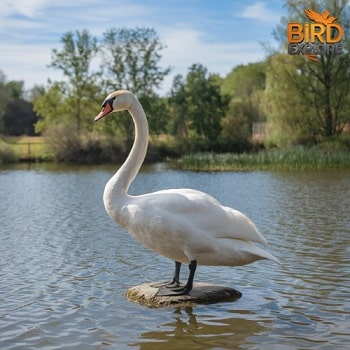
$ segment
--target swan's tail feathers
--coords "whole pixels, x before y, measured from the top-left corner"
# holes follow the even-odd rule
[[[230,222],[231,227],[235,227],[234,233],[231,231],[229,235],[230,238],[239,239],[247,241],[250,241],[262,244],[264,246],[268,246],[268,243],[264,236],[260,233],[255,225],[247,216],[240,212],[234,209],[227,207],[223,207],[226,212]]]
[[[268,245],[268,243],[264,236],[258,231],[257,231],[259,235],[259,240],[256,240],[256,242],[258,242],[265,246],[266,248]]]
[[[282,265],[278,258],[277,258],[273,255],[265,250],[259,247],[252,243],[251,242],[251,247],[250,249],[251,253],[252,253],[260,259],[265,259],[273,261],[280,265]]]
[[[282,264],[279,259],[274,256],[271,254],[267,252],[265,252],[267,255],[266,259],[271,260],[275,262],[280,265],[282,265]]]

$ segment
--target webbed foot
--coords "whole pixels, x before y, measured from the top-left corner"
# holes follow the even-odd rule
[[[192,289],[186,285],[185,286],[178,288],[170,288],[167,286],[160,288],[156,295],[157,296],[177,296],[188,295]]]
[[[152,287],[157,288],[175,288],[180,287],[180,283],[177,281],[171,280],[173,281],[169,281],[159,282],[149,285]]]
[[[189,265],[189,269],[190,271],[189,276],[187,282],[185,286],[179,288],[175,287],[175,288],[168,287],[168,288],[164,287],[160,289],[156,295],[159,296],[175,296],[188,295],[192,289],[193,287],[193,282],[195,271],[196,271],[197,263],[195,260],[192,260]],[[179,281],[174,278],[174,282]]]

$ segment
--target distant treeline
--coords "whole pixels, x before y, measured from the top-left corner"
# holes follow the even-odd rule
[[[127,153],[133,139],[133,128],[131,120],[126,114],[116,117],[111,117],[95,125],[92,121],[106,95],[116,89],[127,89],[137,95],[145,110],[149,120],[153,154],[162,158],[178,156],[192,152],[248,152],[264,147],[282,147],[298,144],[310,146],[340,136],[344,139],[350,124],[350,56],[349,1],[336,2],[328,0],[323,4],[344,28],[343,47],[345,52],[341,55],[321,55],[316,63],[301,55],[287,55],[286,50],[287,38],[285,32],[288,21],[293,20],[305,21],[304,8],[310,7],[319,12],[324,10],[319,4],[289,0],[285,2],[288,14],[275,29],[274,36],[279,45],[279,50],[270,50],[263,61],[236,66],[225,78],[210,72],[200,63],[195,63],[190,66],[186,75],[175,75],[170,91],[164,96],[157,94],[163,80],[171,71],[170,67],[162,68],[160,64],[164,46],[153,28],[113,28],[106,30],[100,38],[93,37],[87,30],[67,32],[62,35],[60,47],[52,50],[50,67],[63,73],[65,81],[50,81],[44,86],[36,86],[26,93],[23,89],[23,81],[7,81],[4,75],[0,74],[0,132],[4,135],[46,135],[58,160],[70,160],[87,157],[105,160],[112,159],[114,152]],[[258,145],[252,139],[252,127],[254,123],[265,123],[265,134]],[[98,57],[102,63],[101,68],[93,68]]]

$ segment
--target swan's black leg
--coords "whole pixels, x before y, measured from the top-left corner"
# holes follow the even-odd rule
[[[181,262],[175,261],[175,269],[173,279],[171,282],[171,284],[176,285],[174,286],[179,286],[180,284],[180,276]]]
[[[180,276],[181,262],[175,261],[175,269],[174,273],[173,278],[170,282],[163,282],[157,283],[150,285],[153,287],[157,287],[162,288],[160,287],[169,288],[179,287],[180,285]]]
[[[188,279],[186,285],[177,292],[181,293],[178,295],[187,295],[193,288],[193,282],[197,265],[197,261],[196,260],[192,260],[189,265],[189,270],[190,270]]]
[[[163,296],[173,296],[188,295],[191,290],[192,290],[193,286],[193,282],[197,265],[197,261],[196,260],[192,260],[189,265],[189,271],[190,269],[189,276],[187,282],[185,286],[181,288],[175,288],[167,291],[167,290],[162,291],[157,293],[158,295]]]

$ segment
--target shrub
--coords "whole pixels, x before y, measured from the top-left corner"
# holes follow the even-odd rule
[[[4,142],[0,140],[0,164],[15,162],[17,161],[17,158],[15,154],[9,145]]]
[[[118,161],[124,159],[124,152],[122,152],[122,145],[118,143],[112,138],[92,133],[90,134],[80,135],[72,128],[69,125],[61,124],[47,130],[46,135],[48,141],[57,161],[87,163],[95,162]]]

